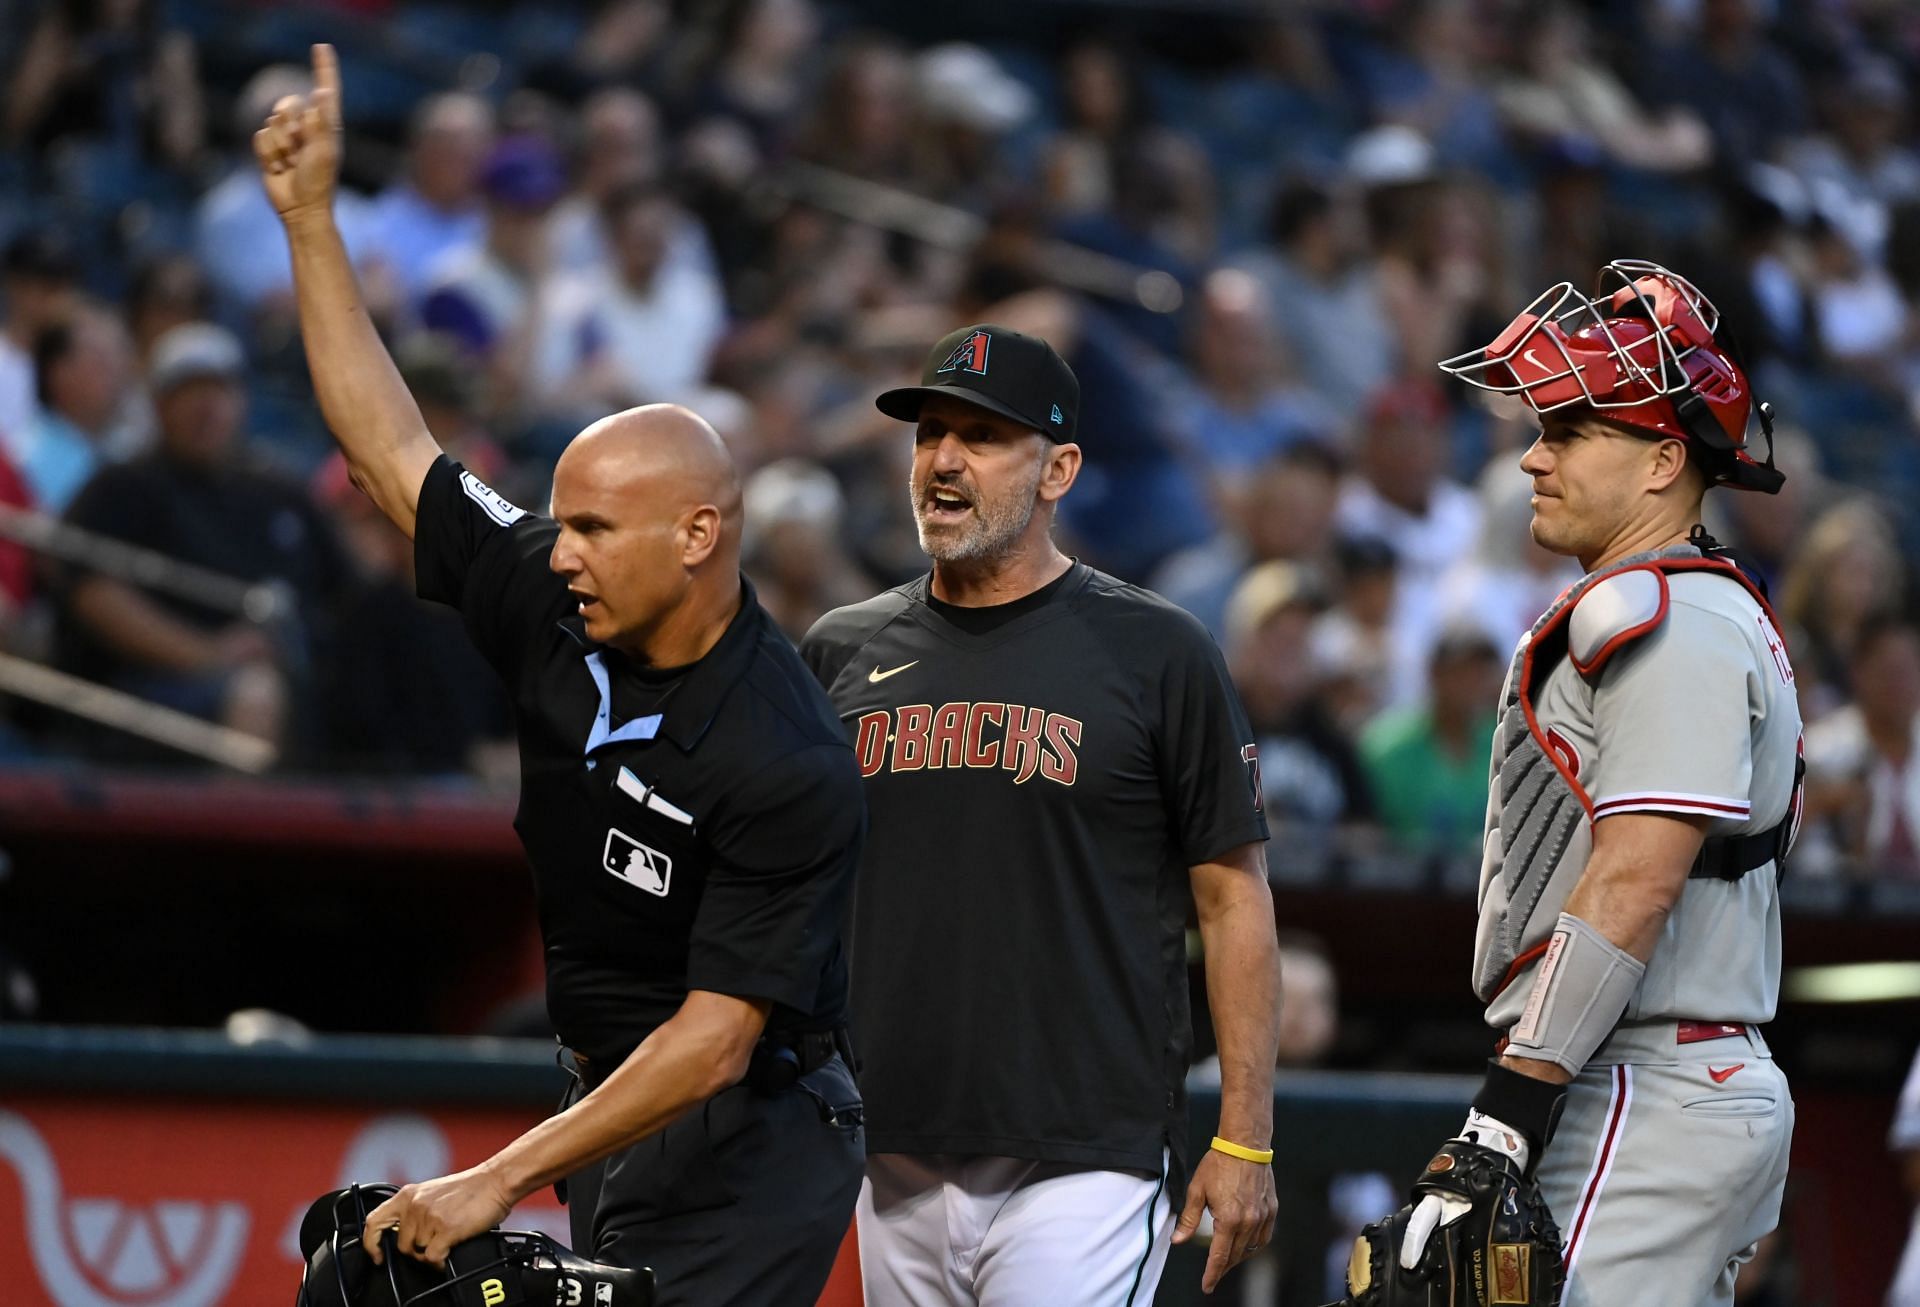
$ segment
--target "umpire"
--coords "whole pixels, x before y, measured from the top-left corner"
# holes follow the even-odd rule
[[[353,479],[414,540],[420,594],[460,608],[471,637],[506,682],[518,718],[522,778],[517,827],[534,872],[547,965],[549,1013],[581,1070],[578,1100],[471,1170],[405,1188],[368,1217],[366,1245],[377,1261],[382,1231],[395,1228],[400,1250],[429,1262],[502,1220],[522,1197],[570,1176],[574,1245],[600,1262],[656,1269],[660,1304],[812,1303],[824,1285],[853,1210],[862,1167],[861,1108],[844,1052],[845,971],[839,936],[865,820],[860,782],[831,706],[739,576],[740,490],[733,464],[710,426],[688,411],[663,404],[612,415],[579,434],[555,467],[551,519],[518,509],[438,450],[369,322],[330,211],[340,154],[340,77],[331,47],[315,47],[313,98],[284,98],[254,142],[269,194],[289,233],[305,345],[323,412],[346,452]]]

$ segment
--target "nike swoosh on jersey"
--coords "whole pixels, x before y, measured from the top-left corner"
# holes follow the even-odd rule
[[[910,662],[883,672],[877,665],[871,671],[868,678],[870,683],[878,683],[887,679],[916,665],[918,660]]]
[[[1744,1067],[1744,1062],[1718,1069],[1710,1066],[1707,1068],[1710,1078],[1716,1083],[1723,1083],[1735,1073]]]

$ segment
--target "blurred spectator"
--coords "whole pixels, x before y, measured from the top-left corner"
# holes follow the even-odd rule
[[[1798,141],[1785,152],[1783,163],[1816,190],[1830,187],[1854,202],[1873,206],[1879,237],[1868,251],[1876,257],[1884,240],[1888,209],[1920,198],[1920,159],[1905,141],[1908,94],[1898,65],[1882,55],[1862,55],[1828,94],[1828,131]]]
[[[1828,217],[1817,214],[1809,229],[1810,291],[1816,338],[1825,360],[1837,369],[1896,390],[1901,385],[1900,358],[1910,332],[1910,311],[1896,284],[1883,266],[1870,262],[1847,234]]]
[[[1317,602],[1305,573],[1293,563],[1274,561],[1251,568],[1235,590],[1228,607],[1225,655],[1251,724],[1259,752],[1259,769],[1268,820],[1278,823],[1297,822],[1322,829],[1365,820],[1372,816],[1372,804],[1358,756],[1322,703],[1320,678],[1309,652],[1309,638]]]
[[[60,514],[109,454],[108,441],[121,412],[132,376],[131,351],[120,321],[91,306],[41,330],[32,347],[39,407],[23,432],[8,441],[8,451],[30,489],[37,508]]]
[[[223,312],[239,322],[260,316],[288,317],[292,310],[292,269],[284,232],[266,195],[250,141],[282,96],[307,94],[311,84],[310,72],[298,65],[275,63],[254,74],[235,100],[232,118],[233,153],[226,174],[199,199],[195,215],[195,248],[221,299]],[[357,261],[368,253],[368,200],[344,186],[335,196],[334,213],[345,243]]]
[[[820,21],[811,0],[728,0],[719,19],[718,54],[687,106],[688,118],[720,117],[737,121],[748,129],[762,158],[772,156],[785,141],[803,109],[808,84],[806,64],[819,35]]]
[[[547,267],[547,219],[565,186],[561,160],[551,145],[536,136],[507,138],[494,148],[483,169],[481,185],[486,201],[485,239],[478,247],[454,249],[444,256],[430,278],[419,307],[422,326],[458,342],[473,363],[481,367],[492,383],[492,402],[500,411],[514,411],[538,330],[536,307]]]
[[[1337,976],[1326,943],[1307,931],[1285,929],[1278,931],[1283,999],[1279,1015],[1276,1070],[1298,1070],[1322,1066],[1337,1041],[1340,1026]],[[1218,1088],[1220,1067],[1217,1053],[1195,1063],[1190,1074],[1194,1082]]]
[[[455,252],[479,247],[485,237],[485,215],[480,187],[482,169],[493,145],[493,112],[484,100],[466,93],[445,93],[425,99],[412,116],[406,177],[390,185],[373,201],[368,216],[369,256],[378,259],[411,300],[424,291],[443,258]]]
[[[1310,658],[1323,672],[1325,706],[1344,732],[1355,737],[1383,709],[1417,704],[1425,687],[1426,653],[1433,634],[1423,627],[1407,625],[1416,609],[1400,600],[1405,583],[1398,557],[1390,545],[1375,537],[1351,536],[1340,538],[1334,547],[1337,580],[1331,605],[1314,623],[1309,642]]]
[[[949,205],[985,213],[1016,190],[1017,183],[998,148],[1002,138],[1024,124],[1035,112],[1035,96],[1024,84],[1007,73],[987,50],[967,43],[949,42],[922,52],[915,60],[914,77],[919,116],[916,190]]]
[[[23,546],[8,540],[0,540],[0,650],[11,651],[12,638],[19,632],[18,622],[33,593],[35,568],[34,556]],[[4,443],[0,443],[0,508],[28,509],[34,506],[27,483],[8,457]],[[6,727],[0,722],[0,750],[5,747]]]
[[[1680,39],[1635,52],[1629,68],[1639,77],[1642,96],[1655,108],[1685,107],[1708,126],[1722,161],[1735,169],[1768,157],[1780,142],[1804,130],[1806,122],[1805,98],[1798,70],[1762,29],[1763,0],[1699,0],[1698,4],[1670,7],[1671,14],[1684,15],[1690,29]]]
[[[1260,282],[1246,272],[1231,268],[1214,271],[1203,281],[1190,328],[1188,352],[1191,380],[1181,395],[1177,425],[1183,447],[1201,462],[1212,481],[1232,483],[1296,440],[1328,437],[1338,432],[1338,419],[1316,396],[1291,378],[1271,325],[1271,310]]]
[[[1645,112],[1631,92],[1594,53],[1588,16],[1568,0],[1550,1],[1518,11],[1517,71],[1499,85],[1495,100],[1508,131],[1533,148],[1585,143],[1605,158],[1628,167],[1660,171],[1688,171],[1706,166],[1712,155],[1712,139],[1700,118],[1677,105],[1656,116]]]
[[[189,33],[166,25],[167,12],[156,0],[61,0],[47,5],[10,70],[5,123],[8,142],[41,152],[63,137],[80,137],[103,144],[124,158],[142,158],[181,168],[195,161],[204,141],[204,112],[193,41]]]
[[[1828,843],[1867,876],[1920,883],[1920,771],[1915,755],[1920,738],[1920,628],[1902,617],[1875,617],[1862,626],[1849,658],[1854,701],[1806,727],[1805,742],[1807,777],[1805,821],[1810,834],[1808,870],[1829,870],[1823,843]]]
[[[749,477],[744,487],[743,567],[755,581],[762,604],[795,643],[827,611],[872,595],[878,587],[848,555],[839,542],[845,503],[835,478],[824,469],[800,459],[783,459],[760,468]]]
[[[1066,216],[1097,212],[1113,201],[1116,160],[1152,119],[1137,61],[1108,40],[1094,37],[1080,40],[1066,51],[1060,65],[1061,130],[1043,146],[1040,167],[1046,205],[1055,215]]]
[[[328,765],[360,773],[450,775],[466,773],[497,781],[513,774],[516,763],[510,712],[499,678],[474,648],[457,613],[415,596],[413,544],[349,481],[345,460],[336,455],[315,479],[314,499],[330,514],[356,574],[340,601],[338,624],[353,637],[338,641],[317,674],[323,749]],[[421,381],[418,361],[409,382]],[[423,410],[437,399],[429,388]]]
[[[1310,574],[1325,574],[1332,561],[1332,523],[1341,469],[1339,457],[1326,445],[1308,439],[1288,446],[1241,476],[1218,486],[1223,530],[1208,541],[1173,555],[1153,574],[1152,588],[1198,617],[1220,641],[1225,641],[1227,603],[1242,574],[1258,563],[1280,559],[1299,564]]]
[[[1805,236],[1812,217],[1812,200],[1803,181],[1786,170],[1771,164],[1754,164],[1726,195],[1727,243],[1718,250],[1704,252],[1703,283],[1715,286],[1713,296],[1727,320],[1742,324],[1754,363],[1777,357],[1800,366],[1814,363],[1813,320],[1805,273],[1807,258]]]
[[[1815,721],[1851,689],[1848,667],[1859,632],[1874,614],[1899,610],[1906,604],[1908,576],[1894,533],[1883,515],[1863,499],[1855,499],[1833,506],[1817,518],[1807,533],[1803,546],[1787,572],[1777,603],[1793,655],[1805,720]]]
[[[1391,31],[1398,40],[1397,48],[1377,55],[1366,71],[1365,92],[1376,118],[1414,128],[1433,143],[1442,162],[1483,170],[1498,167],[1504,159],[1499,122],[1490,90],[1493,70],[1488,59],[1489,30],[1468,0],[1404,0],[1394,17]]]
[[[912,72],[906,53],[893,40],[863,35],[841,42],[830,61],[823,86],[792,147],[801,159],[866,179],[906,186],[913,177],[911,120]]]
[[[172,253],[153,256],[134,267],[126,298],[125,318],[135,359],[143,372],[150,364],[153,348],[159,338],[175,327],[211,318],[213,307],[211,290],[203,266],[190,254]]]
[[[1395,341],[1382,301],[1375,270],[1358,241],[1363,226],[1338,208],[1332,193],[1314,184],[1296,181],[1281,189],[1274,203],[1270,226],[1272,249],[1241,256],[1235,261],[1262,281],[1277,330],[1305,380],[1335,413],[1353,413],[1390,378],[1396,366]]]
[[[1524,243],[1505,242],[1512,249],[1532,245],[1530,257],[1523,254],[1501,270],[1503,276],[1523,276],[1529,289],[1566,280],[1587,289],[1596,270],[1625,251],[1660,248],[1644,210],[1614,201],[1609,193],[1613,175],[1597,147],[1579,138],[1564,138],[1544,145],[1532,155],[1534,182],[1531,237]],[[1498,292],[1471,306],[1491,333],[1506,324],[1487,317],[1485,309],[1507,292]],[[1452,342],[1467,349],[1485,342],[1470,321],[1468,332],[1472,339]],[[1695,270],[1696,262],[1690,257],[1685,266]]]
[[[1390,546],[1401,567],[1394,626],[1404,637],[1422,641],[1414,656],[1422,659],[1436,619],[1440,579],[1450,564],[1470,551],[1481,530],[1481,508],[1473,493],[1447,477],[1449,412],[1436,384],[1412,380],[1389,387],[1371,398],[1362,427],[1355,470],[1342,489],[1335,524],[1341,535],[1379,538]]]
[[[1198,285],[1199,271],[1214,255],[1214,178],[1205,153],[1186,135],[1161,128],[1134,137],[1115,163],[1113,203],[1107,208],[1063,221],[1057,230],[1066,240],[1142,268],[1171,275],[1189,294]],[[1130,334],[1170,358],[1178,355],[1182,344],[1179,317],[1124,298],[1111,303],[1106,309]]]
[[[571,60],[574,72],[588,85],[596,87],[620,83],[648,86],[659,80],[675,28],[672,7],[667,0],[607,0],[595,7],[591,20],[574,45]]]
[[[0,319],[0,441],[23,439],[39,403],[33,357],[34,344],[44,330],[71,317],[78,308],[76,267],[69,249],[50,232],[29,230],[13,238],[0,256],[0,295],[4,296],[4,319]]]
[[[1325,943],[1313,934],[1297,930],[1280,930],[1279,941],[1285,998],[1280,1015],[1276,1067],[1283,1069],[1309,1068],[1323,1064],[1339,1036],[1339,1004],[1337,976]]]
[[[533,354],[533,390],[544,406],[595,417],[639,403],[669,399],[690,392],[705,380],[711,354],[726,323],[720,287],[708,273],[667,258],[672,233],[685,217],[666,189],[645,183],[621,190],[606,209],[616,262],[613,277],[580,276],[556,287]]]
[[[329,600],[344,582],[344,566],[330,531],[300,490],[254,465],[241,446],[245,409],[240,379],[245,360],[239,342],[221,327],[193,324],[175,329],[156,344],[151,379],[159,421],[159,444],[150,456],[105,468],[86,484],[66,516],[75,525],[247,581],[282,580],[295,598],[299,611],[271,632],[231,615],[167,595],[148,594],[106,574],[81,572],[67,582],[59,630],[58,663],[70,672],[270,740],[304,745],[289,729]],[[113,756],[129,756],[124,740],[99,745]]]
[[[395,366],[418,407],[429,434],[447,455],[514,502],[543,499],[545,495],[520,494],[506,454],[491,436],[484,421],[484,381],[471,366],[454,339],[426,331],[409,337],[395,345]],[[323,471],[316,484],[329,488],[337,476]],[[336,451],[330,459],[340,463],[339,476],[345,476],[344,460]]]
[[[1478,853],[1486,814],[1489,777],[1487,762],[1495,728],[1498,693],[1504,669],[1501,654],[1479,628],[1469,626],[1444,630],[1434,647],[1430,663],[1429,693],[1426,705],[1391,711],[1374,722],[1361,738],[1360,747],[1380,821],[1403,849],[1418,853],[1435,852],[1464,857]]]
[[[1439,582],[1438,613],[1441,622],[1457,625],[1473,624],[1483,631],[1504,654],[1513,651],[1519,640],[1568,586],[1579,580],[1583,572],[1576,561],[1542,549],[1532,538],[1531,481],[1509,459],[1491,460],[1481,476],[1477,493],[1484,517],[1473,551],[1456,558],[1446,569]]]
[[[610,267],[611,255],[605,229],[604,207],[608,199],[627,186],[658,181],[662,177],[664,149],[658,115],[653,103],[638,91],[616,86],[599,92],[587,100],[580,111],[577,180],[573,191],[556,205],[549,219],[548,246],[554,270],[566,274],[599,273]]]
[[[1369,223],[1373,231],[1380,299],[1394,332],[1404,375],[1423,380],[1431,376],[1432,363],[1489,341],[1506,325],[1513,297],[1504,287],[1500,259],[1504,241],[1490,191],[1464,181],[1416,180],[1375,188],[1368,195]]]

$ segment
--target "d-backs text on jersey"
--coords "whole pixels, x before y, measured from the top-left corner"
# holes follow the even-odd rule
[[[911,704],[861,714],[856,727],[856,749],[862,777],[871,777],[888,768],[895,772],[949,768],[1002,769],[1016,785],[1037,776],[1070,787],[1077,778],[1084,723],[1068,716],[1018,704],[952,702],[943,705]]]

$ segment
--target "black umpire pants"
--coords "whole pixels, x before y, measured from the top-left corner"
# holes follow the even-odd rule
[[[573,1249],[600,1262],[628,1267],[651,1266],[656,1275],[656,1307],[811,1307],[822,1292],[853,1214],[864,1171],[864,1144],[858,1091],[848,1067],[837,1055],[779,1094],[764,1095],[743,1084],[729,1088],[662,1131],[566,1180]]]

